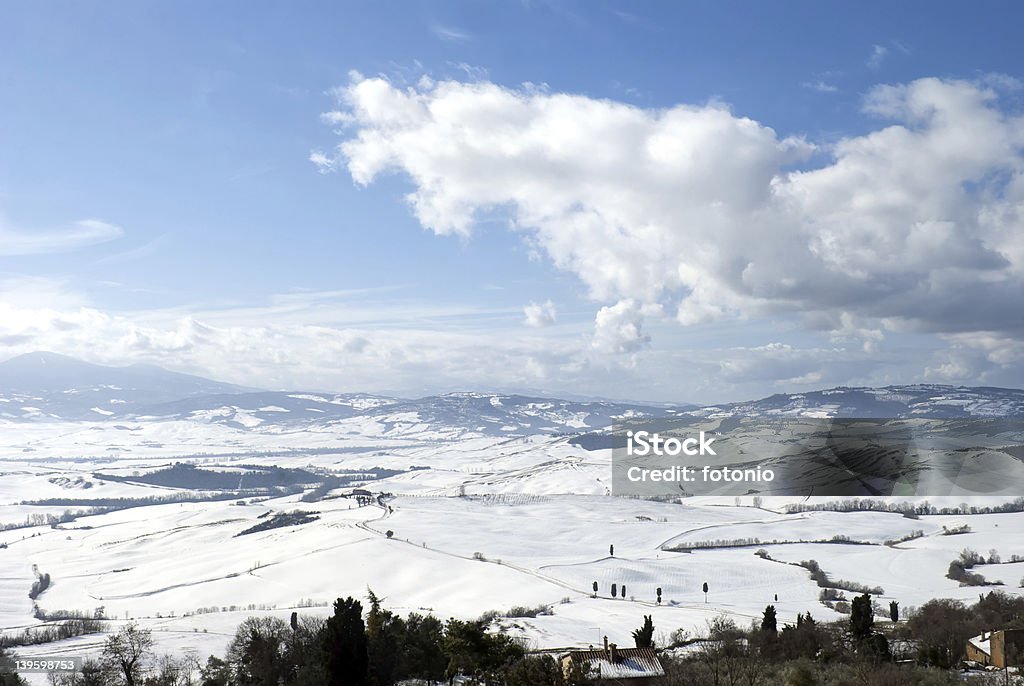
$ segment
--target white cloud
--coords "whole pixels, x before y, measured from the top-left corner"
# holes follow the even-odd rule
[[[817,81],[803,82],[801,85],[805,88],[822,93],[833,93],[838,92],[839,88],[822,80],[815,80]]]
[[[124,235],[121,227],[96,219],[86,219],[77,221],[63,227],[43,229],[25,229],[12,226],[0,217],[0,256],[17,256],[70,251],[91,245],[116,239]]]
[[[874,351],[888,329],[947,333],[986,331],[1007,338],[1024,332],[1024,168],[1024,119],[1001,108],[996,84],[930,79],[873,89],[866,98],[865,112],[894,122],[829,147],[825,163],[805,166],[816,146],[798,137],[781,137],[767,125],[735,115],[719,103],[656,110],[533,88],[511,89],[488,83],[441,82],[400,89],[379,78],[358,78],[339,92],[343,113],[353,121],[334,154],[320,154],[326,165],[346,168],[358,184],[368,184],[385,172],[405,173],[414,185],[407,199],[421,224],[439,234],[470,234],[482,213],[507,212],[511,226],[559,268],[579,276],[593,299],[610,304],[598,313],[598,349],[627,351],[642,347],[638,319],[635,339],[600,332],[623,330],[612,320],[643,307],[674,304],[677,321],[690,325],[725,319],[784,316],[825,321],[836,339],[855,337]]]
[[[872,46],[872,50],[866,64],[869,68],[874,69],[879,68],[889,52],[889,48],[876,44]]]
[[[631,353],[642,349],[650,343],[650,337],[643,333],[644,314],[637,302],[628,299],[618,302],[613,306],[600,308],[596,316],[592,345],[595,350],[604,353]]]
[[[700,336],[711,344],[692,348],[678,326],[653,307],[626,300],[601,310],[591,334],[584,323],[568,322],[543,331],[522,329],[521,309],[485,312],[448,305],[383,303],[370,291],[287,293],[254,304],[119,312],[101,309],[60,282],[40,278],[0,282],[0,359],[33,350],[50,350],[109,365],[147,362],[250,386],[274,388],[386,392],[409,396],[457,390],[501,390],[559,395],[565,393],[638,399],[712,402],[755,398],[775,392],[845,384],[881,385],[942,378],[961,383],[949,361],[974,374],[973,382],[1010,386],[1024,382],[1020,363],[1024,348],[996,337],[955,335],[942,350],[871,353],[839,341],[830,347],[789,342],[747,346],[729,343],[748,330],[742,325]],[[475,324],[483,314],[490,323],[485,328]],[[851,331],[861,323],[850,321]]]
[[[487,68],[463,62],[454,63],[448,62],[450,66],[463,73],[468,81],[482,81],[488,78],[489,73]]]
[[[472,35],[461,29],[454,27],[434,23],[430,28],[431,32],[438,38],[444,41],[451,42],[464,42],[472,40]]]
[[[525,324],[532,327],[541,328],[555,323],[557,319],[556,307],[550,299],[545,302],[540,304],[532,303],[524,307]]]

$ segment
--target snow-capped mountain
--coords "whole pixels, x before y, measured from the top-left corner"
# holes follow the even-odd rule
[[[151,365],[139,364],[123,367],[113,367],[94,364],[51,352],[34,352],[16,357],[0,363],[0,418],[15,419],[94,419],[135,413],[141,405],[226,393],[234,394],[248,390],[243,387],[170,371]]]
[[[523,435],[537,433],[578,433],[604,428],[621,419],[670,417],[678,414],[705,415],[854,417],[889,418],[1019,417],[1024,416],[1024,391],[1014,389],[928,385],[891,386],[883,388],[838,388],[795,394],[780,394],[753,401],[703,407],[681,404],[675,407],[622,402],[573,400],[492,393],[454,393],[409,400],[361,393],[340,394],[316,392],[260,391],[170,371],[148,365],[113,367],[98,365],[51,353],[31,353],[0,363],[0,420],[27,421],[154,419],[221,423],[247,429],[268,426],[320,424],[360,417],[384,426],[442,427],[488,435]]]
[[[1024,417],[1024,390],[990,387],[971,387],[925,384],[880,387],[841,387],[797,394],[777,394],[759,400],[735,403],[701,409],[702,413],[722,412],[742,416],[801,416],[867,418],[909,418]]]

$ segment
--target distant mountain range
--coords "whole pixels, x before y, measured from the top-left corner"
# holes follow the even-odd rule
[[[93,364],[55,353],[36,352],[19,356],[0,363],[0,417],[32,419],[79,419],[118,416],[134,413],[144,405],[219,394],[237,394],[251,389],[194,376],[172,372],[153,365],[140,364],[123,367],[112,367]]]
[[[151,365],[114,367],[92,364],[54,353],[30,353],[0,363],[0,421],[96,421],[129,419],[180,420],[222,423],[248,429],[269,426],[327,422],[359,417],[383,424],[418,424],[498,435],[563,432],[574,433],[606,427],[619,418],[723,414],[728,415],[850,417],[1024,417],[1024,391],[1013,389],[927,385],[890,386],[883,388],[837,388],[797,394],[780,394],[754,401],[708,406],[651,404],[572,400],[486,393],[458,393],[412,399],[353,393],[263,391],[173,372]]]
[[[887,386],[879,388],[859,387],[842,387],[795,394],[777,394],[759,400],[733,403],[711,408],[703,408],[704,412],[722,411],[730,414],[761,416],[769,415],[876,418],[903,418],[1024,417],[1024,390],[993,387],[971,387],[929,384]]]

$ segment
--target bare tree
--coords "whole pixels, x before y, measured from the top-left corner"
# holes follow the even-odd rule
[[[152,655],[153,641],[151,632],[131,622],[116,634],[108,638],[102,653],[102,661],[122,675],[125,686],[138,686],[141,681],[141,675],[146,664]]]

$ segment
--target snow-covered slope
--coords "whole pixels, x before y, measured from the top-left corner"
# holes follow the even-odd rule
[[[0,382],[0,572],[0,629],[9,633],[40,624],[27,593],[39,571],[53,581],[34,603],[43,612],[105,610],[114,630],[128,617],[153,630],[160,650],[221,654],[237,624],[249,614],[326,613],[337,596],[364,596],[368,586],[399,614],[413,611],[468,618],[514,606],[548,606],[550,614],[496,620],[498,626],[543,649],[596,643],[603,633],[623,644],[648,613],[662,638],[679,627],[699,635],[708,620],[723,612],[746,624],[772,601],[783,623],[808,610],[820,620],[842,616],[818,602],[820,589],[798,562],[813,559],[833,578],[874,586],[906,608],[936,597],[974,599],[979,589],[960,586],[944,572],[965,546],[988,555],[994,548],[1004,561],[974,570],[1015,594],[1024,556],[1024,513],[922,515],[918,520],[888,512],[785,512],[785,506],[802,498],[705,498],[661,502],[611,497],[610,450],[579,440],[621,418],[662,417],[694,412],[703,421],[745,414],[806,416],[1022,416],[1021,391],[923,386],[822,391],[699,410],[468,392],[409,400],[361,394],[250,391],[148,370],[96,368],[46,356],[9,365]],[[97,654],[102,636],[20,649],[23,655]],[[250,488],[253,474],[276,467],[302,474],[284,488]],[[180,481],[153,478],[191,469],[216,473],[217,479]],[[279,514],[284,525],[240,535]],[[999,505],[1006,496],[972,497],[971,505]],[[36,398],[39,414],[25,413],[19,395]],[[354,487],[371,491],[370,499],[350,498]],[[166,379],[162,396],[149,388],[155,379]],[[82,393],[92,393],[84,405],[64,400]],[[706,604],[700,588],[706,580],[711,588]],[[626,591],[612,598],[611,583]],[[961,498],[934,505],[959,506]]]
[[[886,418],[1024,417],[1024,390],[987,387],[969,387],[927,384],[917,384],[874,388],[855,388],[841,387],[797,394],[779,394],[755,401],[735,403],[711,408],[704,408],[703,412],[721,412],[746,416],[780,415],[787,416]]]

